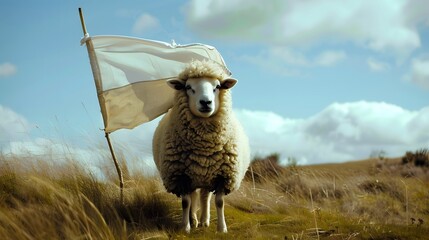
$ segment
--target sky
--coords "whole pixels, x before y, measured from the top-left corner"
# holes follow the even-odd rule
[[[2,11],[0,19],[0,147],[2,154],[9,156],[51,156],[52,161],[61,162],[68,158],[77,160],[95,169],[94,163],[108,160],[107,146],[104,139],[103,125],[86,48],[79,43],[83,35],[78,12],[79,7],[83,8],[87,29],[90,35],[122,35],[185,44],[198,42],[215,46],[222,55],[233,75],[239,81],[232,91],[234,111],[246,130],[254,157],[278,152],[283,162],[292,157],[300,164],[312,164],[360,160],[383,151],[389,157],[399,157],[406,152],[429,146],[429,2],[424,0],[368,1],[317,0],[309,1],[275,0],[268,1],[246,0],[199,1],[195,0],[169,1],[31,1],[3,0],[0,4]],[[159,119],[130,130],[119,130],[111,134],[112,140],[121,157],[137,169],[153,169],[151,146],[153,133]]]

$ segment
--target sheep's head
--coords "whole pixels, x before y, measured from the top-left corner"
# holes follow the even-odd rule
[[[174,79],[168,80],[169,86],[176,90],[181,91],[185,91],[188,97],[188,101],[190,110],[195,116],[207,118],[212,116],[217,113],[220,106],[219,96],[219,92],[231,88],[236,84],[237,80],[232,78],[229,78],[221,80],[213,77],[198,77],[196,78],[190,78],[185,81],[180,79]]]

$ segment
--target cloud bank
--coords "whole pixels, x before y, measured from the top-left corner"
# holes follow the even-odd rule
[[[239,56],[238,59],[244,62],[252,64],[271,72],[273,72],[282,76],[288,76],[301,75],[303,71],[299,68],[320,67],[332,67],[340,63],[346,59],[347,55],[344,51],[338,50],[326,50],[319,53],[314,56],[309,57],[300,52],[287,47],[277,47],[272,47],[267,50],[263,50],[258,53],[246,54]]]
[[[247,132],[250,142],[253,155],[263,155],[275,152],[280,153],[284,161],[289,157],[295,157],[302,164],[309,164],[331,162],[341,162],[368,158],[372,152],[382,150],[386,152],[388,156],[394,157],[401,156],[407,151],[429,146],[429,108],[424,108],[419,111],[409,111],[398,106],[382,102],[372,102],[361,101],[348,103],[333,103],[314,115],[304,119],[296,119],[284,117],[272,112],[241,109],[235,109],[234,111]],[[151,143],[153,134],[159,119],[141,126],[131,131],[119,131],[115,137],[119,142],[126,143],[128,148],[133,150],[135,155],[145,153],[145,159],[151,160]]]
[[[36,125],[11,109],[0,105],[0,158],[3,157],[2,160],[21,161],[25,163],[37,165],[38,160],[53,166],[72,162],[80,164],[86,170],[92,173],[99,178],[104,179],[109,176],[116,174],[110,153],[102,133],[91,138],[79,136],[79,142],[74,142],[68,141],[63,138],[53,138],[36,136],[32,131]],[[150,144],[154,130],[157,124],[157,119],[135,130],[131,131],[122,130],[114,133],[112,138],[118,158],[121,161],[125,159],[130,172],[137,172],[148,175],[155,173],[155,167],[153,163]],[[149,135],[147,133],[147,127],[153,132]],[[61,132],[61,129],[54,129],[57,131]]]
[[[22,116],[9,108],[0,105],[0,144],[5,143],[12,141],[19,140],[27,138],[31,127],[30,123]]]
[[[396,1],[345,1],[337,0],[329,1],[319,0],[311,1],[275,0],[268,3],[256,0],[211,0],[205,1],[191,0],[187,7],[187,22],[192,29],[206,37],[222,39],[230,39],[242,41],[251,41],[284,46],[297,46],[310,45],[322,42],[334,42],[349,41],[377,52],[391,53],[400,58],[406,57],[415,49],[420,47],[421,43],[417,28],[418,23],[429,21],[424,9],[429,9],[429,1],[408,1],[404,0]]]
[[[405,151],[412,150],[429,146],[429,106],[418,111],[409,111],[398,106],[382,102],[372,102],[361,101],[346,103],[333,103],[311,117],[300,119],[288,118],[272,112],[241,109],[234,110],[248,135],[253,155],[263,155],[278,152],[284,161],[290,156],[296,158],[300,164],[310,164],[332,162],[341,162],[368,158],[375,151],[385,151],[388,156],[395,157],[403,155]],[[2,142],[2,153],[21,157],[30,156],[52,156],[59,161],[63,159],[74,159],[82,163],[94,172],[100,172],[100,163],[110,164],[111,159],[105,143],[98,144],[98,148],[82,148],[75,145],[42,138],[21,139],[17,137],[11,137],[14,141]],[[149,123],[141,125],[133,130],[119,130],[111,135],[114,144],[120,159],[126,159],[128,165],[132,171],[142,171],[147,174],[155,172],[151,150],[152,136],[160,118]],[[8,121],[0,120],[0,127],[8,126],[16,131],[8,132],[9,136],[19,136],[20,124],[15,125],[15,121]],[[26,120],[10,110],[2,111],[3,116],[10,115],[9,119],[21,119],[17,122],[26,122]]]
[[[429,146],[429,108],[424,108],[419,111],[408,111],[397,106],[381,102],[370,102],[363,101],[348,103],[333,103],[320,112],[306,119],[289,119],[270,112],[242,110],[235,111],[248,132],[252,148],[255,153],[267,154],[271,152],[279,152],[283,158],[294,157],[304,164],[330,162],[340,162],[368,158],[372,151],[384,150],[390,156],[400,156],[406,151]]]

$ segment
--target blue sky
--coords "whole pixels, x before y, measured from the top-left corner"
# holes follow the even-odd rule
[[[383,150],[390,156],[399,156],[405,151],[429,146],[429,3],[425,1],[255,1],[234,0],[204,1],[17,1],[7,0],[1,2],[0,28],[2,35],[0,42],[0,148],[6,154],[41,153],[54,146],[69,152],[90,156],[94,151],[94,145],[104,148],[102,122],[86,49],[79,44],[82,33],[77,7],[83,8],[89,35],[125,35],[169,42],[173,39],[180,44],[198,42],[215,46],[222,54],[230,70],[239,81],[233,92],[235,111],[248,133],[254,154],[280,153],[283,158],[294,157],[302,164],[354,160],[365,158],[374,152]],[[129,131],[121,130],[111,135],[125,157],[150,162],[151,137],[157,121]]]

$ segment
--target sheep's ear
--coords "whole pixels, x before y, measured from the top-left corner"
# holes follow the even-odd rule
[[[228,79],[224,79],[221,84],[221,88],[224,89],[229,89],[233,87],[237,82],[237,80],[233,78],[226,78]]]
[[[185,87],[185,81],[178,79],[169,79],[171,80],[167,80],[168,85],[172,88],[176,90],[183,90]]]

